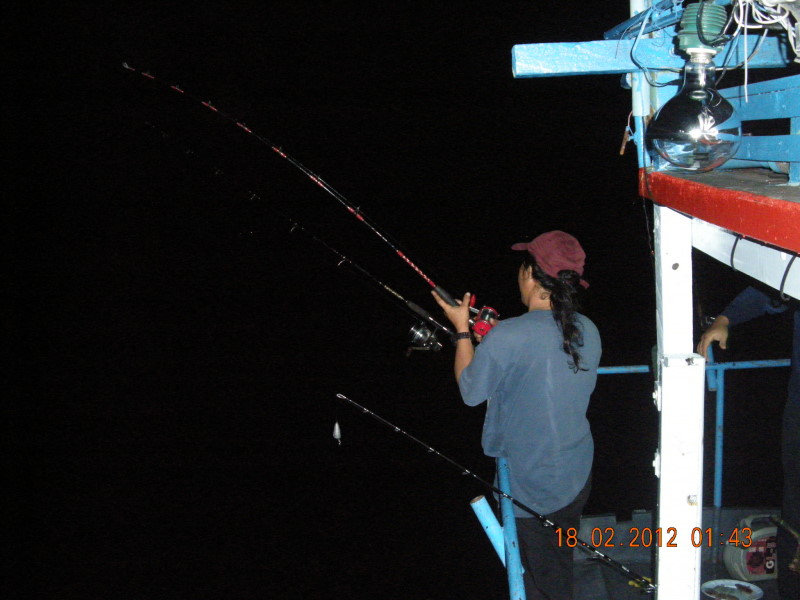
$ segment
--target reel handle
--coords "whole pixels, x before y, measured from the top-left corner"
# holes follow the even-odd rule
[[[472,325],[473,330],[477,335],[485,336],[494,326],[491,322],[491,320],[496,320],[499,316],[496,310],[488,306],[485,306],[479,310],[478,317],[474,319]]]

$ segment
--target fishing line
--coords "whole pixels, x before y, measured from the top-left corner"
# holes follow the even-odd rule
[[[290,234],[298,231],[302,232],[314,242],[323,247],[336,256],[338,260],[337,266],[349,265],[365,278],[398,300],[415,316],[422,319],[453,338],[455,332],[435,319],[430,313],[412,301],[405,298],[398,292],[317,235],[305,227],[295,218],[280,210],[272,208],[273,211],[288,221],[291,225]],[[146,126],[157,133],[163,139],[170,138],[175,144],[180,146],[184,155],[190,155],[199,161],[199,155],[192,149],[178,141],[168,133],[152,123],[145,122]],[[421,329],[412,329],[415,338],[411,341],[429,342],[428,346],[416,348],[438,350],[441,346],[435,338],[427,337]],[[223,169],[212,165],[209,169],[215,176],[228,175]],[[249,200],[262,200],[261,196],[250,189],[245,192]]]
[[[138,74],[162,87],[170,89],[177,93],[198,103],[218,116],[234,125],[268,147],[308,177],[312,182],[325,191],[336,200],[351,214],[368,228],[387,245],[435,291],[449,304],[453,306],[457,305],[453,297],[437,284],[399,248],[398,244],[390,240],[388,235],[380,230],[359,208],[355,206],[343,195],[315,173],[281,148],[265,137],[254,131],[242,122],[213,105],[210,101],[205,101],[188,93],[177,85],[167,83],[147,72],[141,71],[123,62],[123,67],[127,70]],[[478,312],[476,308],[473,312]]]
[[[557,524],[547,518],[482,478],[429,445],[355,401],[338,392],[335,397],[350,404],[394,431],[411,440],[456,468],[463,474],[471,477],[500,496],[509,500],[516,506],[527,512],[539,521],[543,526],[556,528]],[[629,579],[630,584],[640,588],[643,593],[654,593],[656,586],[649,579],[634,572],[621,563],[613,559],[594,546],[576,537],[577,547],[586,552],[594,559],[624,575]]]
[[[437,284],[418,266],[383,232],[357,207],[350,203],[343,195],[310,169],[267,138],[262,136],[234,117],[227,114],[210,102],[191,95],[177,85],[167,83],[146,72],[140,71],[123,62],[124,68],[196,102],[251,136],[268,147],[304,174],[314,183],[335,199],[351,214],[368,228],[387,245],[441,297],[452,306],[458,305],[454,298]],[[465,475],[469,475],[482,484],[539,520],[546,527],[556,527],[555,523],[491,484],[423,442],[349,398],[338,393],[336,397],[347,402],[399,433],[425,448],[457,468]],[[647,593],[653,592],[656,588],[646,577],[637,574],[584,541],[577,539],[577,545],[591,556],[629,578],[632,583]],[[406,306],[417,314],[424,316],[417,309],[426,315],[425,318],[442,329],[449,332],[447,328],[439,324],[425,311],[412,302],[406,300],[396,292],[337,251],[293,221],[296,226],[339,256],[342,262],[346,262],[376,282],[385,290],[403,301]],[[480,313],[478,309],[470,307],[471,312]],[[253,194],[252,198],[259,198],[257,194]]]
[[[282,215],[292,222],[292,226],[291,233],[298,230],[304,233],[311,239],[331,252],[339,258],[338,266],[348,264],[369,280],[404,304],[413,314],[423,319],[438,329],[452,337],[455,333],[450,329],[436,320],[433,316],[424,309],[412,301],[407,299],[388,285],[373,275],[361,266],[327,243],[327,242],[305,228],[297,221],[286,215]],[[257,194],[251,193],[250,199],[261,199]]]

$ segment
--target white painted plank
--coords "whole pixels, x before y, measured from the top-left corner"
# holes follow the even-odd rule
[[[792,258],[792,254],[746,239],[741,239],[736,245],[732,267],[779,291],[782,279],[786,275],[784,293],[800,300],[800,259],[795,260],[787,275],[787,269]],[[727,230],[697,218],[692,221],[692,243],[695,248],[731,267],[731,253],[737,236]]]

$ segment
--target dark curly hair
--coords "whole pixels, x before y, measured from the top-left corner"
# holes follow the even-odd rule
[[[586,370],[580,366],[581,357],[578,349],[583,346],[583,335],[577,321],[577,312],[579,308],[577,296],[580,278],[579,274],[572,270],[563,270],[558,273],[558,277],[553,277],[544,272],[530,253],[525,254],[521,267],[526,270],[531,267],[533,277],[549,292],[553,317],[563,336],[563,351],[571,357],[569,365],[576,374],[580,370]]]

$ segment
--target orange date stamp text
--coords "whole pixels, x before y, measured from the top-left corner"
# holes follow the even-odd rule
[[[564,528],[557,527],[554,531],[557,537],[557,542],[560,547],[590,546],[596,548],[632,547],[662,547],[667,548],[687,544],[697,548],[728,544],[747,548],[752,545],[752,530],[748,528],[734,528],[730,531],[724,532],[716,532],[711,528],[693,528],[688,534],[680,535],[678,529],[674,527],[660,528],[649,528],[629,527],[627,535],[619,534],[615,528],[611,527],[602,528],[596,527],[590,530],[590,540],[582,540],[578,538],[578,531],[574,528]]]

